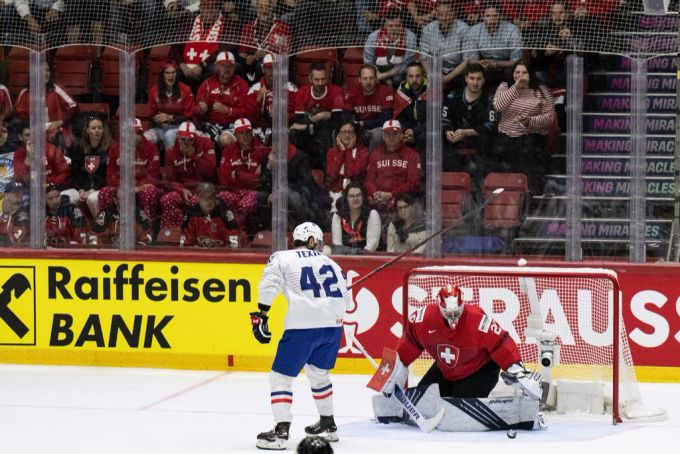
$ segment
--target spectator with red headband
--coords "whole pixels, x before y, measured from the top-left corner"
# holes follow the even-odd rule
[[[205,80],[198,89],[194,111],[194,120],[202,122],[201,129],[209,134],[215,143],[223,148],[235,141],[235,137],[233,133],[233,123],[238,118],[252,116],[255,110],[252,100],[248,96],[249,86],[245,80],[235,73],[236,60],[231,52],[221,52],[215,61],[216,73]]]
[[[71,121],[79,111],[78,104],[67,92],[64,88],[55,83],[55,74],[50,65],[47,63],[44,64],[45,92],[45,104],[47,111],[46,137],[49,142],[62,149],[70,146],[72,137],[71,130]],[[28,88],[24,88],[20,93],[16,101],[15,108],[17,116],[24,122],[30,121],[30,93]]]
[[[144,129],[140,120],[135,118],[134,127],[135,134],[134,138],[135,146],[134,166],[135,176],[134,190],[136,195],[137,203],[148,219],[153,220],[158,216],[159,202],[163,191],[158,187],[161,183],[159,153],[157,146],[144,137]],[[107,167],[107,186],[100,191],[99,198],[99,206],[102,211],[109,208],[118,197],[118,192],[120,185],[120,148],[118,142],[111,147],[109,154],[109,163]]]
[[[263,75],[258,82],[251,86],[248,95],[252,103],[255,107],[255,113],[251,119],[253,126],[253,134],[263,143],[270,146],[272,142],[271,136],[272,132],[273,94],[273,85],[274,59],[272,54],[266,54],[263,59],[262,69]],[[290,82],[287,83],[288,95],[288,122],[293,123],[295,112],[295,97],[298,90],[296,86]]]
[[[256,209],[259,184],[261,161],[270,153],[271,149],[263,144],[253,135],[252,126],[249,120],[245,118],[238,118],[234,124],[234,131],[237,141],[223,150],[220,166],[218,172],[219,182],[223,189],[218,196],[228,207],[235,210],[239,226],[244,227],[246,221]]]
[[[167,185],[170,191],[161,197],[161,228],[168,227],[181,228],[183,220],[183,211],[195,202],[193,191],[202,182],[215,182],[217,167],[214,146],[211,140],[198,135],[194,124],[187,121],[180,124],[178,131],[178,138],[173,147],[166,152],[165,163],[165,176]]]
[[[255,0],[256,18],[244,26],[240,39],[239,55],[250,85],[260,78],[260,67],[264,57],[268,53],[278,54],[283,53],[290,53],[292,32],[289,24],[273,16],[273,6],[274,0]]]
[[[65,158],[63,153],[53,145],[49,143],[45,143],[44,157],[43,161],[45,165],[45,178],[46,184],[50,184],[59,189],[65,189],[71,186],[71,167]],[[30,128],[28,124],[24,124],[21,128],[20,137],[22,144],[14,153],[13,157],[14,171],[14,178],[28,187],[30,181],[30,166],[32,153],[32,147],[30,137]]]
[[[148,108],[154,126],[144,135],[150,140],[162,146],[164,150],[171,148],[175,142],[179,124],[186,120],[190,120],[193,114],[194,102],[194,97],[190,87],[178,80],[178,66],[171,60],[164,63],[158,76],[158,83],[150,88],[148,96]]]

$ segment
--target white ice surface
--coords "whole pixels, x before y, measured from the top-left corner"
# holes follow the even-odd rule
[[[244,453],[267,452],[255,449],[255,437],[259,432],[274,427],[269,404],[268,374],[256,373],[107,368],[0,365],[0,454],[41,453]],[[548,416],[548,430],[530,432],[520,431],[514,440],[509,439],[504,431],[479,433],[421,433],[418,428],[402,425],[383,425],[372,421],[370,398],[373,392],[366,387],[368,376],[333,375],[335,415],[341,441],[333,445],[335,453],[472,453],[515,452],[544,454],[608,454],[625,452],[662,454],[676,452],[680,425],[680,385],[662,384],[641,384],[645,404],[664,407],[670,417],[665,422],[612,424],[609,417],[577,416]],[[302,374],[294,383],[293,423],[287,452],[294,452],[297,444],[304,436],[303,427],[316,421],[317,415],[306,378]]]

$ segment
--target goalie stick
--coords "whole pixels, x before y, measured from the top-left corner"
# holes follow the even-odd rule
[[[449,231],[474,215],[482,211],[486,206],[490,202],[503,192],[505,188],[496,188],[480,205],[469,211],[446,227],[432,234],[421,241],[411,248],[403,252],[389,261],[381,265],[367,274],[361,277],[348,286],[348,290],[354,287],[388,267],[407,255],[408,255],[432,239]]]
[[[435,429],[444,417],[445,411],[445,407],[440,407],[436,415],[430,419],[426,419],[420,412],[412,401],[408,397],[398,384],[394,387],[394,395],[398,402],[415,422],[421,430],[428,433]],[[353,343],[376,369],[376,370],[380,368],[378,364],[370,355],[359,341],[353,336]]]

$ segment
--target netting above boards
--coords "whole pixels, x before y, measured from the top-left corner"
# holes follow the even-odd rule
[[[644,15],[642,0],[499,0],[492,2],[481,0],[301,0],[61,0],[52,1],[6,0],[0,6],[1,40],[3,45],[48,49],[70,44],[89,44],[135,49],[189,41],[217,42],[236,47],[245,46],[277,53],[295,54],[313,48],[342,48],[374,45],[379,57],[399,59],[405,48],[423,55],[474,52],[504,48],[533,48],[649,56],[674,54],[678,51],[677,38],[678,25],[677,2],[671,1],[669,16]]]

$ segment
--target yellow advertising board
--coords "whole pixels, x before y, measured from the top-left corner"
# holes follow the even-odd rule
[[[276,301],[271,312],[270,328],[275,337],[272,343],[262,346],[252,336],[248,313],[257,309],[257,288],[264,264],[180,263],[89,260],[49,260],[10,259],[0,262],[0,362],[55,364],[86,364],[211,369],[268,370],[275,352],[276,342],[282,333],[286,304],[282,296]]]

